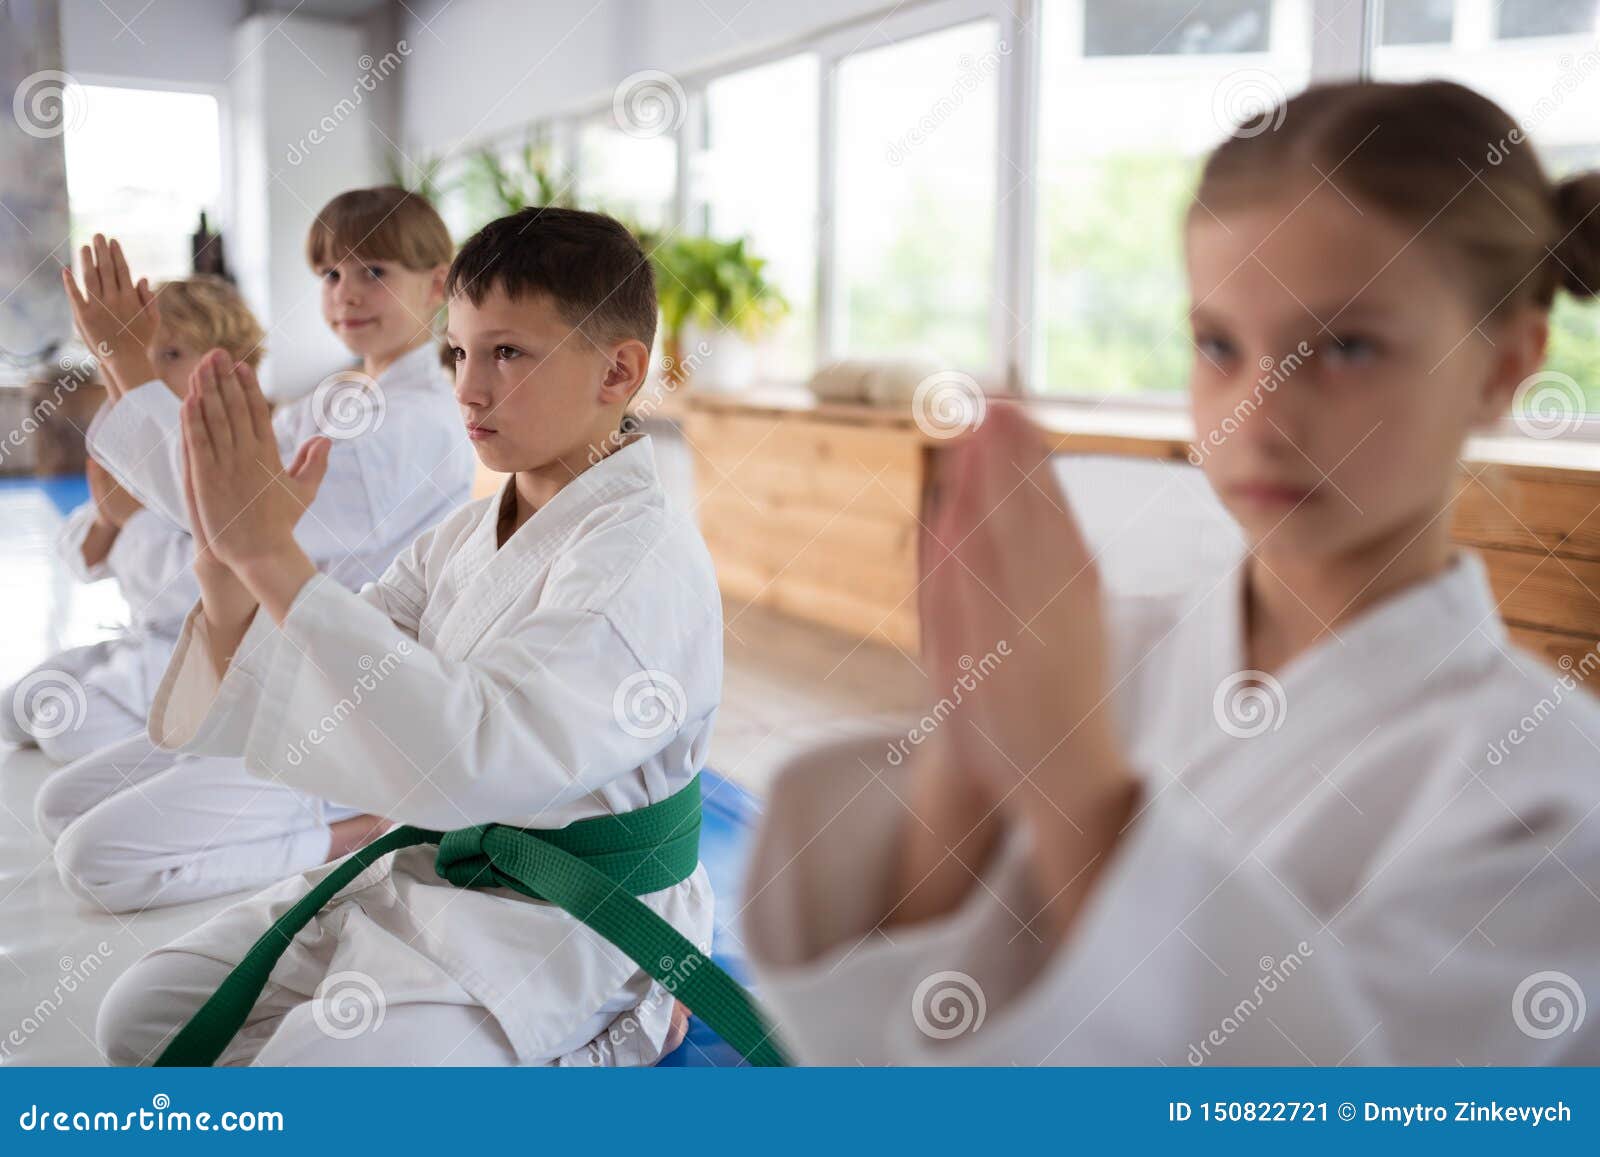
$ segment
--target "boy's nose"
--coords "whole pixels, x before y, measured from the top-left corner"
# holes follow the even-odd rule
[[[476,408],[486,408],[492,400],[492,394],[478,383],[478,375],[469,368],[467,362],[457,363],[454,390],[455,397],[459,404]]]

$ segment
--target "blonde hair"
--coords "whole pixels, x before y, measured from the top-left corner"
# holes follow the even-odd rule
[[[1457,265],[1465,286],[1488,316],[1499,316],[1525,303],[1548,310],[1560,288],[1583,300],[1600,294],[1600,173],[1582,173],[1555,183],[1548,177],[1517,122],[1499,105],[1465,86],[1442,80],[1416,83],[1355,82],[1315,86],[1241,128],[1210,155],[1202,173],[1191,214],[1263,199],[1315,173],[1354,201],[1376,209],[1417,232],[1422,242]]]
[[[224,279],[210,274],[198,274],[187,278],[165,282],[156,287],[155,294],[160,313],[160,322],[188,347],[201,352],[220,347],[234,360],[255,367],[263,357],[265,332],[236,288]]]
[[[394,185],[348,191],[333,198],[314,218],[307,237],[307,261],[313,269],[333,265],[350,255],[362,260],[388,260],[418,273],[449,265],[454,249],[448,230],[436,210],[425,198]]]

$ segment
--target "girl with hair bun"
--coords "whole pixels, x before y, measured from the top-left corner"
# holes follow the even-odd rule
[[[962,688],[958,706],[906,760],[891,738],[838,745],[800,757],[777,781],[753,864],[745,934],[780,1036],[806,1062],[986,1064],[1600,1064],[1600,1019],[1583,1013],[1600,994],[1600,709],[1583,687],[1600,654],[1557,672],[1509,642],[1481,561],[1448,534],[1464,439],[1507,412],[1519,385],[1542,367],[1555,294],[1591,298],[1600,287],[1600,178],[1590,173],[1552,182],[1506,112],[1459,84],[1343,84],[1310,89],[1274,112],[1275,131],[1236,133],[1208,158],[1186,221],[1196,461],[1244,533],[1239,565],[1179,596],[1125,598],[1099,588],[1093,561],[1051,470],[1044,440],[1014,409],[995,407],[983,427],[943,459],[923,543],[924,652],[935,699]],[[962,666],[1000,642],[1006,657],[980,682]]]

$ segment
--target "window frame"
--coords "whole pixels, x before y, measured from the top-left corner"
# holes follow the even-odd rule
[[[677,182],[668,230],[704,231],[708,217],[707,204],[696,199],[691,177],[704,126],[706,87],[711,81],[796,55],[815,54],[818,64],[817,210],[814,363],[819,366],[838,354],[834,345],[839,305],[833,224],[837,198],[838,65],[851,56],[978,20],[997,20],[1000,41],[1010,47],[997,66],[996,183],[993,292],[990,309],[991,366],[960,367],[1007,390],[1027,394],[1033,405],[1170,413],[1186,406],[1181,395],[1046,394],[1027,388],[1037,367],[1032,329],[1036,295],[1037,194],[1030,175],[1036,171],[1040,117],[1040,38],[1036,31],[1044,3],[1081,5],[1085,0],[908,0],[895,8],[855,18],[719,60],[716,64],[672,74],[686,93],[686,113],[676,133]],[[1310,83],[1371,77],[1381,35],[1381,0],[1311,0]],[[612,114],[609,96],[581,103],[480,143],[500,143],[541,124],[552,135],[553,151],[581,194],[582,176],[577,167],[577,129],[583,121]],[[1600,417],[1565,437],[1580,441],[1600,440]],[[1526,438],[1509,416],[1487,434]]]

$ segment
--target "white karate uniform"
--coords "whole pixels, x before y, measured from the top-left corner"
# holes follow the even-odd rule
[[[60,652],[41,663],[3,693],[5,737],[15,743],[34,742],[55,762],[69,763],[103,747],[144,732],[149,706],[185,615],[199,595],[192,573],[193,546],[188,533],[151,511],[138,510],[125,522],[104,559],[92,566],[85,563],[81,549],[96,517],[92,501],[70,512],[57,537],[57,554],[69,572],[84,583],[114,577],[130,609],[130,626],[110,639]],[[66,714],[59,718],[37,717],[25,688],[65,688],[56,705],[65,705]]]
[[[37,793],[36,816],[40,831],[56,842],[55,863],[66,887],[89,904],[112,911],[129,911],[261,887],[324,861],[329,847],[329,825],[360,810],[328,799],[327,793],[263,782],[249,775],[235,755],[192,755],[161,751],[141,732],[57,771]],[[468,501],[477,461],[462,431],[449,380],[431,343],[408,353],[377,378],[372,409],[356,416],[353,436],[334,439],[323,484],[296,528],[296,539],[325,577],[350,589],[374,580],[416,536]],[[172,526],[186,529],[179,401],[163,384],[152,381],[99,413],[87,432],[90,450],[125,487]],[[287,462],[305,440],[351,418],[348,411],[325,411],[329,400],[313,394],[277,407],[272,418],[280,452]]]
[[[888,739],[852,742],[803,757],[777,781],[750,875],[745,940],[779,1033],[805,1062],[886,1064],[1531,1064],[1600,1062],[1600,1019],[1580,1010],[1600,996],[1600,711],[1580,682],[1595,664],[1563,674],[1510,648],[1480,559],[1468,553],[1439,575],[1370,608],[1284,668],[1277,692],[1242,692],[1232,677],[1244,667],[1241,569],[1188,593],[1113,603],[1109,614],[1122,740],[1145,785],[1144,803],[1061,945],[1042,940],[1041,902],[1023,860],[1026,838],[1014,828],[958,909],[920,925],[879,927],[892,895],[896,831],[907,822],[905,764],[890,765]]]
[[[490,822],[545,828],[645,807],[685,787],[703,765],[720,696],[722,667],[721,607],[712,564],[693,520],[667,507],[648,438],[629,443],[572,481],[497,549],[502,495],[479,500],[422,536],[379,582],[356,595],[319,576],[302,589],[281,627],[259,612],[220,685],[206,654],[203,618],[191,615],[151,713],[151,736],[186,751],[241,753],[253,775],[304,791],[321,791],[399,822],[446,830]],[[523,1063],[652,1063],[670,1028],[673,1000],[618,950],[558,908],[503,889],[459,890],[436,876],[433,847],[402,850],[376,863],[317,916],[276,967],[267,993],[225,1061],[369,1055],[362,1045],[320,1039],[304,1008],[329,974],[361,973],[389,1010],[468,1003]],[[155,1054],[231,964],[329,868],[323,867],[271,887],[141,961],[117,982],[101,1011],[99,1039],[112,1061],[135,1064]],[[703,950],[710,951],[713,897],[702,866],[683,882],[640,898]],[[443,1061],[458,1040],[418,1041],[396,1021],[395,1047]],[[486,1041],[465,1042],[476,1056]]]

